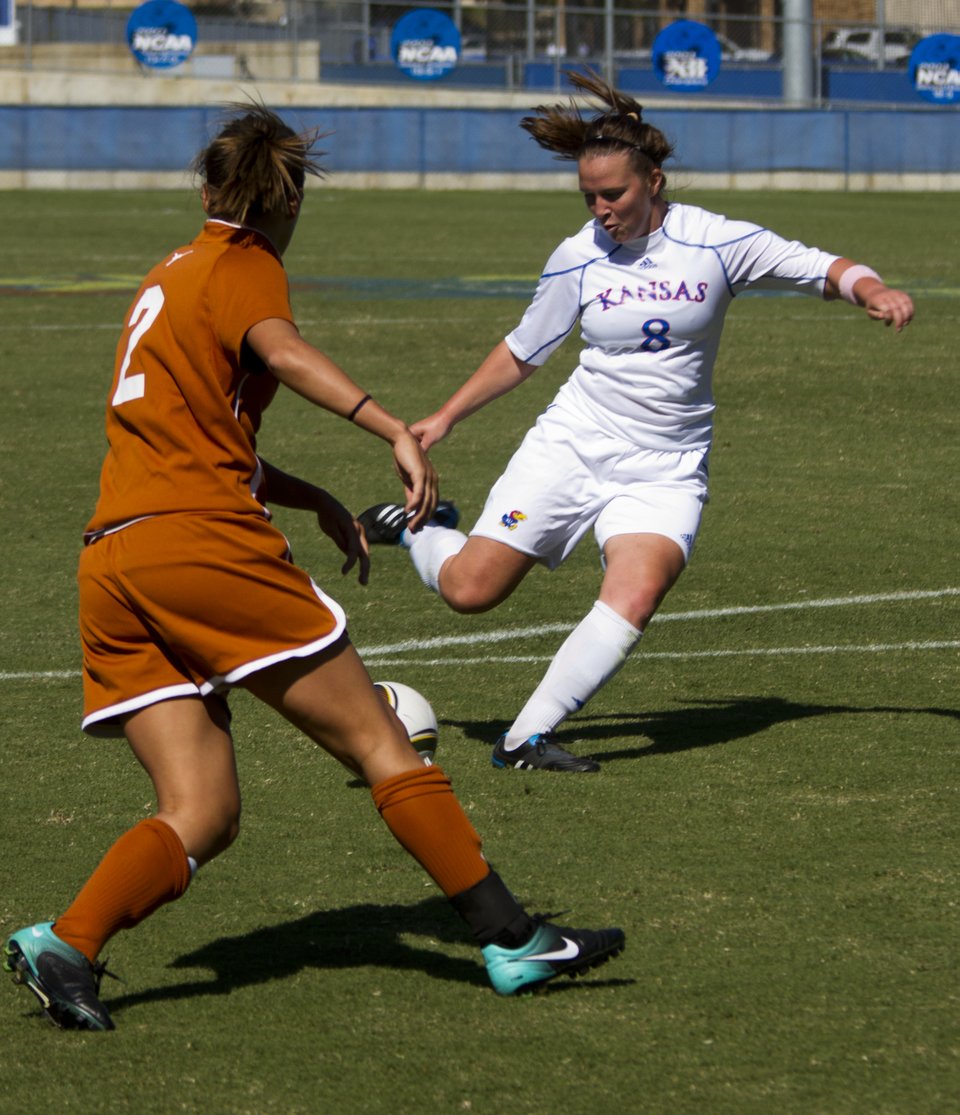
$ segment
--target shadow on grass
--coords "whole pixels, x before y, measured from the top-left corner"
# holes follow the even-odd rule
[[[482,987],[492,994],[479,953],[475,959],[456,958],[432,949],[417,947],[401,937],[412,935],[463,945],[466,933],[443,897],[435,896],[413,905],[358,905],[334,910],[318,911],[296,920],[283,922],[234,936],[219,938],[175,959],[169,966],[175,969],[204,969],[213,975],[176,985],[159,987],[109,998],[108,1006],[113,1015],[143,1003],[187,999],[198,996],[227,995],[241,988],[286,979],[308,969],[326,970],[372,967],[415,971],[436,979]],[[575,982],[584,988],[587,982],[609,987],[633,980],[596,980],[592,974]],[[547,989],[549,994],[562,989],[557,980]],[[562,987],[572,989],[575,984],[564,979]]]
[[[592,757],[604,761],[642,758],[691,750],[745,739],[778,724],[821,716],[870,713],[903,715],[923,714],[960,720],[960,709],[886,706],[824,705],[793,702],[779,697],[744,697],[733,699],[702,699],[675,710],[617,714],[569,722],[557,733],[557,742],[579,754],[585,753],[576,743],[608,743],[614,739],[645,740],[641,746],[620,746],[613,749],[590,751]],[[447,721],[442,722],[458,728],[468,737],[490,747],[509,724],[501,721]]]

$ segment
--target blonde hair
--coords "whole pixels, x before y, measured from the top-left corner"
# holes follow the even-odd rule
[[[297,133],[276,114],[260,103],[226,105],[229,115],[212,142],[197,155],[192,166],[206,188],[208,213],[241,225],[258,216],[288,212],[291,205],[302,197],[306,174],[323,177],[327,173],[317,160],[324,152],[311,153],[312,147],[323,134],[318,129]]]
[[[659,168],[673,153],[673,146],[659,129],[643,121],[641,105],[631,97],[617,90],[594,72],[565,71],[570,82],[578,91],[599,99],[601,106],[594,106],[594,115],[586,120],[572,98],[569,103],[537,107],[532,115],[521,119],[521,125],[541,147],[554,152],[560,160],[577,160],[586,155],[615,151],[628,152],[634,171],[646,178],[654,167]]]

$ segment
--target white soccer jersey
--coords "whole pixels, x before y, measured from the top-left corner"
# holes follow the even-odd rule
[[[593,219],[554,251],[521,323],[505,339],[518,360],[540,366],[580,322],[584,346],[579,364],[554,401],[639,447],[662,450],[710,447],[713,409],[712,373],[727,308],[738,293],[750,288],[785,288],[822,296],[828,267],[838,257],[784,238],[759,226],[727,218],[690,205],[670,204],[660,230],[620,245]]]

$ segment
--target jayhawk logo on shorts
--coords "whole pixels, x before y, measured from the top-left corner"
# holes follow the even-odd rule
[[[502,515],[500,524],[509,530],[515,530],[521,521],[526,520],[526,515],[518,510],[513,510]]]

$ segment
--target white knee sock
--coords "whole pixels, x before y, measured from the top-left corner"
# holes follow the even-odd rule
[[[539,685],[524,706],[507,734],[504,746],[508,751],[516,748],[534,734],[553,731],[567,716],[583,707],[604,684],[617,673],[640,638],[641,632],[608,606],[598,600],[558,650]]]
[[[409,550],[412,562],[424,584],[435,592],[439,593],[439,577],[441,569],[446,560],[459,552],[467,542],[467,536],[460,531],[434,524],[428,524],[415,534],[405,529],[401,536],[401,543]]]

